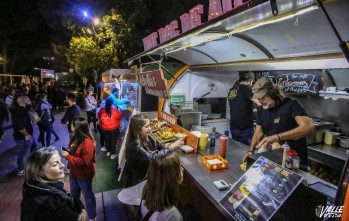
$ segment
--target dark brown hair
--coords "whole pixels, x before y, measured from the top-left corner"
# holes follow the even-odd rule
[[[92,135],[90,130],[89,125],[86,119],[82,117],[76,117],[78,118],[74,118],[73,123],[74,130],[74,134],[72,138],[71,137],[70,147],[71,153],[75,154],[76,151],[78,146],[87,138],[88,138],[94,141],[93,135]]]
[[[282,91],[281,87],[275,84],[273,84],[273,87],[267,91],[266,96],[268,96],[276,102],[276,104],[280,104],[284,99],[284,95]]]
[[[144,187],[142,195],[142,199],[145,200],[145,205],[148,210],[157,211],[161,211],[167,208],[170,208],[177,205],[179,201],[179,185],[183,178],[181,172],[181,167],[180,160],[177,154],[172,152],[166,155],[153,159],[150,164],[148,168],[147,175],[147,181]]]

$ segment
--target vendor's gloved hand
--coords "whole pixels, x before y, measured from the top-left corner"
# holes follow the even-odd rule
[[[249,151],[245,153],[242,159],[242,162],[245,163],[246,162],[248,157],[253,155],[254,154],[250,151]]]

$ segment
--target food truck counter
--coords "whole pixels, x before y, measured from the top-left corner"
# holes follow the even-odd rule
[[[333,145],[329,145],[322,143],[318,144],[308,145],[308,158],[314,161],[338,170],[342,171],[344,164],[346,160],[349,156],[349,150],[345,148]]]
[[[217,136],[215,147],[204,150],[198,150],[197,154],[192,153],[186,154],[181,151],[178,151],[184,171],[184,179],[181,191],[181,205],[191,205],[200,215],[203,220],[234,220],[226,210],[222,206],[219,202],[222,197],[226,194],[228,190],[219,191],[214,185],[213,182],[219,180],[223,180],[232,186],[244,173],[240,168],[241,160],[244,153],[248,150],[247,146],[229,138],[226,157],[229,163],[229,167],[226,169],[210,171],[205,167],[203,165],[201,161],[201,157],[207,155],[217,154],[219,147],[219,137]],[[332,187],[335,188],[334,186],[324,181],[305,172],[298,173],[303,176],[310,185],[319,182]],[[313,198],[317,198],[316,195],[321,193],[316,192]],[[302,188],[307,188],[302,184],[301,184]],[[298,206],[296,202],[293,206]],[[274,216],[280,216],[278,213]],[[311,211],[315,211],[315,207]]]

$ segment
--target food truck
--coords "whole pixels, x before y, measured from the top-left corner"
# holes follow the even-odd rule
[[[349,113],[344,110],[348,107],[349,89],[349,52],[348,47],[349,33],[347,29],[349,18],[349,2],[345,0],[335,0],[331,1],[311,0],[301,1],[285,0],[217,1],[211,0],[205,5],[197,5],[169,24],[147,36],[143,39],[144,51],[124,61],[131,65],[138,65],[140,75],[147,76],[151,79],[166,80],[165,88],[155,86],[146,82],[140,85],[159,98],[158,107],[159,118],[163,121],[162,112],[180,118],[189,114],[191,121],[183,120],[182,127],[190,131],[194,125],[209,128],[215,128],[216,133],[222,134],[229,129],[229,106],[226,100],[228,91],[237,79],[239,71],[253,71],[258,79],[264,75],[283,87],[286,95],[298,99],[312,119],[316,128],[315,133],[307,138],[307,147],[311,168],[306,172],[301,171],[302,183],[288,192],[291,194],[284,199],[265,220],[317,220],[325,217],[317,211],[326,207],[327,203],[337,207],[343,206],[349,208],[349,205],[344,204],[348,178],[347,171],[347,162],[349,155],[345,146],[346,141],[342,142],[336,136],[341,135],[345,141],[349,133]],[[207,171],[201,163],[205,160],[200,158],[213,153],[218,153],[216,149],[199,150],[197,154],[181,154],[182,163],[185,169],[182,203],[188,203],[203,216],[203,220],[243,220],[247,217],[252,220],[258,220],[258,213],[246,207],[244,212],[237,214],[232,205],[227,205],[229,190],[221,191],[214,188],[213,181],[222,180],[232,184],[240,182],[243,177],[240,167],[242,153],[249,148],[233,140],[229,140],[227,156],[229,167],[219,171]],[[164,67],[169,58],[171,62],[176,61],[177,71],[169,74]],[[144,72],[144,66],[154,66],[155,73]],[[274,156],[259,156],[269,158],[278,164],[278,158]],[[332,136],[333,142],[325,142],[325,136]],[[253,162],[262,162],[263,158],[255,158]],[[208,14],[208,18],[203,18],[203,14]],[[276,151],[273,155],[280,155]],[[325,202],[321,201],[325,195]]]

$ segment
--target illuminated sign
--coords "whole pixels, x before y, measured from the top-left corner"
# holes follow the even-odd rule
[[[55,71],[53,70],[41,69],[41,78],[50,78],[54,79],[55,77]]]
[[[181,30],[179,30],[178,23],[177,19],[173,21],[169,24],[165,25],[165,27],[158,29],[158,32],[154,32],[149,35],[143,39],[143,44],[145,52],[146,51],[158,45],[158,38],[160,43],[160,44],[172,39],[177,36],[181,33],[184,33],[192,29],[201,25],[202,24],[201,15],[204,14],[204,6],[200,4],[190,9],[188,13],[185,13],[180,16],[181,26]],[[242,5],[244,3],[243,0],[209,0],[209,5],[208,20],[218,17],[223,14],[231,10],[235,7]]]

